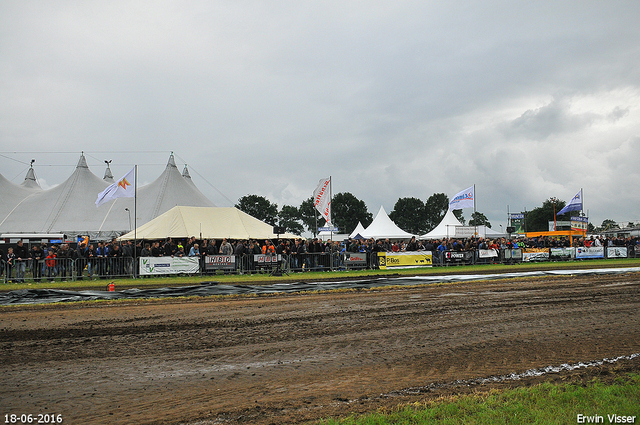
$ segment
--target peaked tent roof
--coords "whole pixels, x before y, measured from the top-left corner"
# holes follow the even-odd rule
[[[0,175],[0,217],[0,233],[64,233],[70,236],[79,235],[88,235],[92,238],[104,239],[116,236],[130,230],[134,223],[143,224],[178,205],[207,207],[215,205],[199,191],[195,185],[183,177],[177,169],[172,154],[166,168],[160,177],[150,184],[139,188],[137,192],[137,220],[133,215],[135,202],[133,198],[119,198],[98,208],[95,205],[96,196],[110,184],[106,180],[101,179],[90,171],[83,153],[72,175],[63,183],[49,190],[38,190],[13,184]]]
[[[41,186],[38,183],[35,176],[35,173],[32,166],[28,170],[24,180],[21,184],[22,187],[32,189],[38,190],[42,190]]]
[[[455,226],[463,226],[460,222],[455,216],[452,210],[448,210],[447,212],[439,224],[432,230],[426,234],[420,236],[420,239],[438,239],[454,237],[455,235]]]
[[[273,233],[273,227],[249,215],[234,207],[199,207],[177,206],[136,229],[135,234],[136,239],[163,239],[167,237],[178,238],[187,238],[193,236],[206,239],[219,239],[223,238],[236,239],[277,239],[277,235]],[[134,240],[134,231],[124,234],[120,239],[127,240]],[[289,239],[300,237],[292,234],[284,234],[279,237]]]
[[[93,203],[98,193],[107,188],[107,183],[95,175],[89,170],[84,155],[81,156],[73,174],[63,183],[49,190],[40,191],[25,199],[10,213],[0,225],[0,230],[3,234],[7,232],[50,233],[56,232],[63,233],[74,230],[85,231],[98,229],[107,211],[93,211],[89,212],[86,207],[87,200]]]
[[[397,239],[402,239],[411,238],[413,235],[400,229],[388,216],[382,205],[379,211],[371,224],[363,231],[358,233],[365,238],[371,238],[378,239],[382,238]]]
[[[8,215],[23,201],[30,196],[41,191],[41,189],[33,187],[29,184],[24,184],[18,185],[13,183],[0,174],[0,228]]]
[[[359,221],[356,227],[353,232],[349,235],[349,238],[354,238],[358,235],[362,235],[362,234],[365,230],[364,226],[362,225],[360,221]]]
[[[110,162],[112,161],[104,161],[107,163],[107,167],[104,175],[103,180],[110,184],[114,183],[114,177],[110,168]]]

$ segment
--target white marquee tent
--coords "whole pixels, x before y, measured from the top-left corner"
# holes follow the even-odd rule
[[[123,235],[120,239],[124,240],[143,239],[152,240],[168,238],[186,238],[194,236],[198,239],[220,239],[224,238],[235,239],[275,239],[279,236],[273,233],[273,227],[245,213],[234,207],[198,207],[176,206],[133,231]],[[292,234],[280,234],[279,238],[290,239],[300,237]]]
[[[177,168],[172,154],[164,171],[156,180],[149,184],[138,188],[136,206],[134,210],[134,198],[120,198],[96,208],[95,203],[98,194],[104,190],[113,180],[110,169],[105,174],[105,178],[101,179],[90,171],[84,155],[81,155],[75,170],[65,182],[49,190],[43,190],[38,186],[32,169],[28,172],[23,185],[15,185],[0,175],[0,233],[24,233],[39,234],[61,233],[72,237],[79,235],[88,235],[93,239],[107,239],[131,230],[135,222],[139,225],[147,222],[176,206],[215,207],[213,203],[200,192],[190,179],[184,178]]]
[[[383,238],[394,239],[410,239],[413,235],[400,229],[388,216],[382,205],[373,221],[364,231],[359,233],[366,239],[370,238],[379,239]]]

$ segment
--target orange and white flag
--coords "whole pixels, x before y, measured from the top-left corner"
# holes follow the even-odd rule
[[[135,197],[135,167],[123,177],[123,178],[107,187],[104,191],[99,194],[95,202],[96,208],[105,203],[120,197]]]

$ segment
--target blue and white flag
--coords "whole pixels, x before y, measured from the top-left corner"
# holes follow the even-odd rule
[[[582,190],[580,190],[564,208],[557,213],[557,215],[559,215],[572,211],[580,211],[583,209],[582,198]]]
[[[449,203],[449,210],[454,210],[466,208],[473,208],[475,199],[475,186],[472,186],[467,189],[456,194]]]

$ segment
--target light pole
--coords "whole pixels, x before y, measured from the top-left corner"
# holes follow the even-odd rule
[[[131,230],[131,216],[129,208],[125,208],[125,211],[129,212],[128,213],[129,222],[130,232]]]

